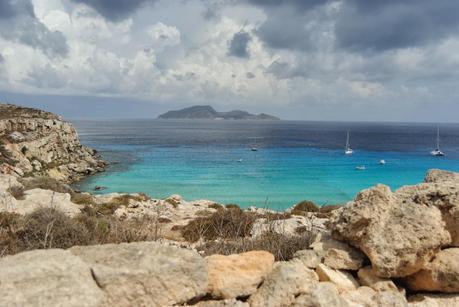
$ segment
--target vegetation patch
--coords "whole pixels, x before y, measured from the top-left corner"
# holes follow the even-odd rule
[[[156,241],[160,234],[160,224],[158,219],[147,217],[122,221],[110,216],[91,216],[84,213],[72,218],[67,216],[59,210],[51,208],[40,208],[24,216],[4,212],[0,213],[0,256],[21,252],[26,250],[56,248],[67,248],[77,245],[91,245],[113,243],[145,241]]]
[[[319,212],[320,208],[317,205],[310,201],[305,200],[297,204],[292,208],[291,213],[291,214],[296,215],[305,215],[305,213],[312,212]]]
[[[180,229],[182,235],[188,242],[195,242],[202,238],[204,240],[227,239],[231,239],[249,236],[253,225],[253,224],[257,217],[254,213],[244,211],[239,208],[233,208],[215,211],[212,215],[205,217],[199,217],[191,221],[185,226]]]
[[[19,180],[24,185],[24,190],[29,190],[37,188],[47,190],[51,190],[58,193],[66,193],[73,194],[74,192],[70,186],[50,177],[32,177],[28,178],[23,178]]]
[[[25,197],[24,188],[20,186],[12,186],[7,189],[7,192],[11,194],[15,199],[19,200],[23,200]]]
[[[206,256],[214,254],[220,254],[227,255],[246,252],[256,250],[263,250],[272,253],[277,261],[287,261],[293,258],[293,256],[296,251],[305,249],[313,242],[313,233],[305,232],[300,235],[287,235],[268,231],[260,236],[255,238],[241,238],[234,240],[211,241],[203,244],[197,247],[197,250],[201,252]]]

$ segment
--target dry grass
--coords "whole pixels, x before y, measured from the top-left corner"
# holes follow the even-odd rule
[[[7,189],[7,192],[11,194],[14,198],[18,200],[22,200],[25,198],[24,189],[20,186],[12,186]]]
[[[66,193],[73,194],[74,192],[72,188],[66,184],[54,179],[47,177],[30,177],[28,178],[24,178],[20,180],[24,187],[24,190],[29,190],[38,188],[47,190],[51,190],[60,193]]]
[[[260,236],[255,238],[242,238],[234,240],[207,242],[197,247],[198,251],[202,252],[206,256],[214,254],[220,254],[227,255],[239,253],[256,250],[263,250],[272,253],[277,261],[286,261],[292,259],[294,254],[296,251],[305,249],[313,242],[313,235],[310,233],[304,233],[300,235],[289,235],[272,232],[267,232]]]
[[[249,235],[253,224],[257,217],[254,213],[242,211],[238,206],[237,208],[231,207],[232,208],[219,210],[213,213],[212,215],[204,217],[199,217],[192,221],[181,229],[182,236],[189,242],[195,242],[201,239],[208,240],[236,238],[241,237],[245,237]]]
[[[50,208],[40,208],[29,214],[24,216],[8,213],[0,213],[0,256],[17,253],[23,251],[36,249],[59,248],[67,248],[77,245],[89,245],[126,242],[147,241],[153,241],[159,238],[161,229],[160,226],[161,222],[166,222],[153,218],[147,217],[140,219],[132,219],[125,221],[121,221],[113,217],[103,216],[99,217],[82,214],[72,218],[67,216],[58,210]]]
[[[320,208],[312,202],[310,201],[305,200],[297,204],[292,208],[291,213],[291,214],[296,215],[306,215],[306,213],[311,212],[319,212]]]

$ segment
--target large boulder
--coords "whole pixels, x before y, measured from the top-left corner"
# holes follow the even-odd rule
[[[423,269],[413,275],[409,276],[405,279],[408,287],[412,290],[450,292],[459,292],[459,248],[451,248],[443,250],[436,255],[434,260],[426,265]]]
[[[254,293],[265,278],[272,270],[274,262],[274,257],[271,253],[263,251],[252,251],[250,252],[226,256],[222,255],[214,255],[207,257],[208,271],[209,292],[212,297],[226,299],[249,296]]]
[[[420,270],[434,255],[440,248],[451,243],[451,236],[447,229],[440,210],[437,206],[427,204],[406,190],[399,192],[392,193],[389,187],[382,185],[377,185],[358,194],[354,201],[349,203],[341,210],[337,210],[332,218],[331,225],[332,233],[336,239],[344,240],[363,251],[369,258],[376,274],[381,277],[401,277],[410,275]],[[410,191],[416,192],[416,188]],[[452,193],[456,193],[453,189]]]
[[[92,276],[90,267],[80,259],[67,251],[55,249],[57,250],[39,250],[21,253],[13,256],[8,256],[0,259],[0,306],[101,306],[104,301],[104,295],[102,290],[98,286]]]
[[[280,262],[276,263],[274,268],[260,287],[257,292],[250,296],[248,301],[251,307],[261,307],[268,306],[272,307],[281,306],[290,306],[294,303],[296,298],[302,294],[309,293],[315,289],[318,283],[318,278],[314,271],[307,268],[301,261],[295,260],[287,262]]]
[[[168,306],[185,303],[191,299],[205,295],[207,291],[207,268],[205,260],[197,253],[193,251],[159,244],[154,242],[140,242],[127,244],[110,244],[98,246],[74,247],[70,249],[71,253],[79,257],[90,266],[94,279],[106,294],[110,306]]]

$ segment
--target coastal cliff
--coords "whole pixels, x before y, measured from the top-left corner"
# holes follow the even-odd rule
[[[69,183],[77,181],[83,177],[104,170],[105,164],[94,151],[81,145],[76,131],[70,123],[66,122],[60,117],[49,112],[7,104],[0,104],[0,173],[13,174],[21,177],[36,176],[46,176]]]

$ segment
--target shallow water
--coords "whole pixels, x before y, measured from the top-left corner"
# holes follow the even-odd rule
[[[284,209],[301,200],[308,199],[320,204],[342,203],[351,200],[358,191],[378,183],[384,183],[394,189],[407,184],[420,183],[429,167],[459,171],[459,124],[441,125],[442,148],[448,155],[442,159],[428,155],[436,143],[436,124],[393,124],[306,122],[289,121],[269,122],[235,121],[116,120],[104,121],[74,121],[83,143],[100,151],[104,158],[115,163],[104,173],[89,178],[76,185],[80,189],[91,192],[96,184],[108,188],[100,193],[117,192],[145,192],[156,198],[163,198],[177,193],[188,199],[209,199],[224,203],[236,203],[244,206],[253,205]],[[345,156],[343,152],[347,129],[351,134],[351,144],[355,151],[353,156]],[[367,170],[359,171],[354,168],[364,164]],[[387,162],[384,166],[377,163],[382,158]],[[259,147],[259,151],[250,151],[251,146]]]

